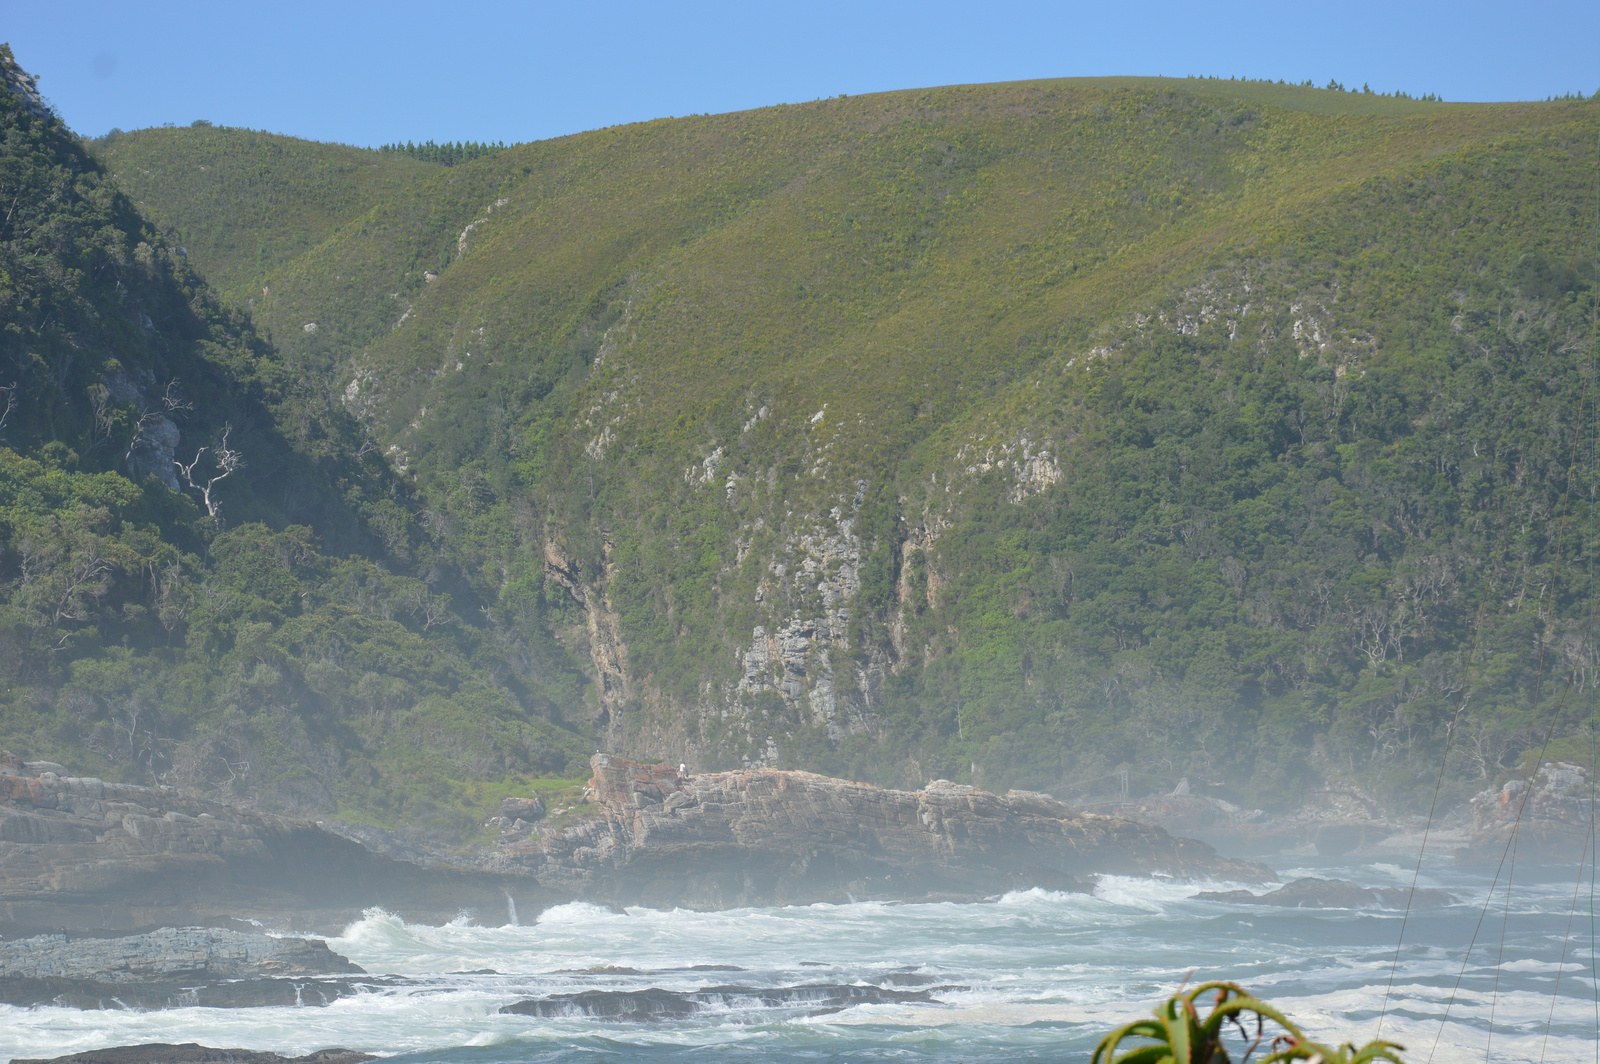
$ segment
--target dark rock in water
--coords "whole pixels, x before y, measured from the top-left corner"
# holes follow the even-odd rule
[[[1417,889],[1414,894],[1403,888],[1368,888],[1343,880],[1305,877],[1293,881],[1275,891],[1259,895],[1246,890],[1218,892],[1201,892],[1193,897],[1201,900],[1294,907],[1323,908],[1406,908],[1409,902],[1411,907],[1436,907],[1453,903],[1456,899],[1446,892],[1434,889]]]
[[[520,1001],[500,1008],[500,1013],[552,1018],[590,1018],[629,1022],[643,1022],[687,1017],[709,1009],[802,1008],[817,1014],[863,1004],[933,1002],[930,991],[904,991],[871,986],[835,984],[811,984],[791,987],[762,988],[742,986],[716,986],[688,992],[671,991],[655,987],[639,990],[615,991],[593,990]]]
[[[596,990],[556,995],[542,999],[528,999],[504,1006],[499,1011],[504,1014],[528,1015],[546,1018],[577,1017],[607,1019],[636,1022],[686,1017],[699,1009],[690,994],[657,988],[647,988],[635,991],[604,991]]]
[[[48,935],[0,942],[0,1002],[23,1006],[47,1004],[90,1009],[126,1007],[155,1008],[188,1006],[239,1007],[270,1005],[326,1004],[351,992],[350,982],[324,978],[334,974],[364,974],[363,969],[330,950],[322,940],[274,937],[215,928],[167,928],[143,934],[115,937]]]
[[[591,795],[604,817],[508,844],[504,852],[551,889],[623,905],[705,908],[882,899],[971,900],[1018,889],[1091,890],[1097,874],[1160,874],[1268,880],[1272,872],[1260,864],[1221,857],[1211,847],[1126,818],[1081,813],[1046,795],[1014,791],[1002,796],[941,780],[913,793],[801,772],[762,769],[685,776],[668,765],[646,765],[602,754],[594,756]]]
[[[298,1057],[287,1057],[276,1053],[238,1049],[217,1049],[193,1043],[175,1044],[153,1043],[92,1051],[53,1058],[15,1059],[11,1064],[359,1064],[376,1059],[375,1055],[339,1048],[324,1049]]]
[[[670,969],[665,970],[670,971],[713,972],[739,972],[748,970],[737,965],[723,964],[696,964],[687,967]]]
[[[203,975],[146,982],[109,983],[95,980],[0,978],[0,1003],[22,1006],[50,1005],[88,1010],[129,1008],[152,1009],[192,1007],[231,1008],[324,1006],[377,985],[388,985],[398,981],[387,978],[359,980],[317,978],[213,979]]]
[[[648,974],[640,970],[627,966],[599,965],[583,969],[564,969],[558,970],[558,974],[611,975],[637,975]]]
[[[87,937],[53,934],[0,942],[0,977],[94,979],[109,983],[129,983],[196,975],[224,979],[364,973],[364,969],[332,951],[321,939],[286,938],[215,928],[165,928],[142,934],[113,937]]]

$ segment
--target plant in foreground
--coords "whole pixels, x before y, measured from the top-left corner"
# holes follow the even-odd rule
[[[1207,982],[1188,992],[1176,994],[1155,1009],[1155,1018],[1136,1021],[1117,1028],[1098,1043],[1090,1064],[1230,1064],[1232,1059],[1223,1043],[1224,1028],[1231,1023],[1249,1044],[1242,1059],[1247,1062],[1264,1041],[1267,1021],[1275,1023],[1284,1033],[1274,1035],[1260,1064],[1303,1060],[1316,1064],[1368,1064],[1377,1060],[1403,1064],[1397,1053],[1402,1047],[1392,1042],[1374,1041],[1358,1049],[1352,1043],[1335,1048],[1311,1041],[1281,1012],[1230,982]],[[1214,997],[1209,1014],[1202,1023],[1195,1002],[1207,994]],[[1118,1053],[1123,1043],[1130,1039],[1146,1039],[1150,1042]],[[1254,1017],[1254,1035],[1248,1018]]]

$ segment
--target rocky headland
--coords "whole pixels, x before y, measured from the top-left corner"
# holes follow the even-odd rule
[[[692,775],[599,753],[592,760],[591,799],[598,815],[564,830],[530,833],[503,848],[507,862],[525,869],[546,888],[612,904],[705,908],[883,899],[902,900],[969,899],[1020,889],[1090,890],[1097,874],[1121,874],[1265,881],[1274,874],[1262,864],[1223,857],[1209,846],[1127,818],[1079,812],[1045,794],[1015,791],[1002,795],[937,780],[918,791],[893,790],[799,771],[760,769]]]
[[[415,920],[442,922],[472,908],[487,922],[578,898],[604,903],[711,908],[872,898],[899,900],[982,897],[1029,887],[1088,891],[1099,874],[1122,874],[1265,881],[1273,876],[1263,865],[1219,856],[1210,846],[1128,818],[1076,811],[1045,794],[1015,791],[1002,795],[937,780],[918,791],[900,791],[797,771],[764,769],[698,774],[597,754],[587,801],[576,822],[554,827],[521,819],[495,850],[461,854],[430,853],[387,833],[282,818],[185,795],[171,788],[138,786],[72,776],[59,764],[0,761],[0,933],[15,935],[43,931],[136,930],[257,919],[276,929],[335,933],[367,907],[380,906]],[[544,812],[526,801],[516,808],[532,818]]]
[[[490,915],[507,912],[508,898],[530,913],[571,897],[552,893],[524,874],[467,868],[427,867],[379,854],[310,822],[258,813],[182,794],[172,788],[136,786],[68,775],[61,766],[0,755],[0,933],[10,936],[41,931],[132,930],[256,919],[270,927],[336,933],[368,907],[381,906],[413,919],[444,922],[468,907]]]

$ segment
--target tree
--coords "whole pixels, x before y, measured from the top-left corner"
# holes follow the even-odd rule
[[[245,465],[242,453],[230,448],[228,441],[232,424],[226,424],[218,442],[213,448],[201,447],[194,458],[187,466],[175,460],[174,464],[180,472],[189,488],[199,493],[209,516],[216,520],[220,511],[220,501],[213,498],[213,492],[217,484]],[[194,479],[193,471],[207,451],[213,451],[213,462],[218,472],[202,485]]]

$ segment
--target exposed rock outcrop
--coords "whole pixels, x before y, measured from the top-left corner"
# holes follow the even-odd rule
[[[1501,788],[1481,791],[1470,801],[1473,820],[1471,838],[1456,856],[1467,863],[1497,863],[1504,857],[1514,832],[1518,859],[1568,863],[1584,850],[1594,806],[1594,794],[1589,776],[1584,767],[1562,762],[1543,764],[1532,781],[1517,777],[1506,782]]]
[[[1175,793],[1151,795],[1122,802],[1101,802],[1084,807],[1089,811],[1128,817],[1158,825],[1175,834],[1200,839],[1227,853],[1250,855],[1294,854],[1324,856],[1370,855],[1417,852],[1425,822],[1421,817],[1397,818],[1389,815],[1378,801],[1355,786],[1343,783],[1309,794],[1301,806],[1287,815],[1271,815],[1259,809],[1246,809],[1222,799],[1189,791],[1185,779]],[[1435,823],[1428,841],[1430,850],[1448,852],[1464,838],[1457,830]]]
[[[269,1005],[323,1004],[351,991],[346,984],[317,977],[363,973],[363,969],[331,950],[320,940],[275,937],[220,928],[162,928],[145,934],[112,937],[53,934],[0,942],[0,1002],[24,1006],[52,1004],[84,1008],[129,1007],[155,1008],[191,1005],[222,1007]]]
[[[938,780],[917,792],[890,790],[804,772],[761,769],[685,776],[668,765],[646,765],[602,754],[593,759],[592,797],[603,816],[559,832],[539,833],[508,845],[507,854],[552,889],[612,903],[705,908],[878,899],[979,898],[1015,889],[1088,890],[1096,874],[1156,874],[1264,881],[1272,872],[1259,864],[1220,857],[1208,845],[1129,820],[1077,812],[1046,795],[1014,791],[1002,796]]]
[[[164,928],[141,934],[112,937],[81,937],[58,933],[0,942],[0,978],[32,977],[91,978],[110,983],[132,983],[174,979],[201,973],[213,978],[226,979],[354,973],[365,974],[363,969],[328,948],[323,940],[253,934],[229,929],[196,927],[192,928]]]
[[[16,1059],[10,1064],[357,1064],[376,1059],[375,1055],[339,1048],[324,1049],[298,1057],[287,1057],[275,1053],[240,1049],[219,1049],[192,1043],[176,1044],[150,1043],[140,1045],[109,1048],[52,1058]]]
[[[417,919],[447,920],[465,907],[476,907],[488,917],[506,912],[509,894],[526,914],[568,898],[543,890],[524,876],[423,867],[385,857],[311,823],[255,813],[183,795],[172,789],[143,787],[68,776],[0,754],[0,929],[9,934],[41,930],[134,929],[252,917],[276,926],[336,931],[366,908],[377,904]]]
[[[911,991],[856,984],[810,984],[786,987],[714,986],[686,993],[651,987],[640,990],[592,990],[519,1001],[502,1007],[499,1013],[550,1018],[585,1018],[627,1022],[651,1022],[688,1017],[713,1008],[721,1013],[731,1009],[805,1009],[807,1015],[824,1015],[857,1005],[923,1003],[935,1000],[927,990]]]
[[[1444,891],[1425,888],[1416,890],[1415,894],[1400,888],[1367,888],[1345,880],[1304,877],[1293,881],[1274,891],[1259,895],[1246,890],[1198,893],[1195,897],[1201,900],[1307,908],[1387,908],[1391,909],[1437,907],[1454,903],[1455,897]]]
[[[44,118],[52,117],[50,109],[37,90],[37,76],[29,73],[17,63],[8,46],[0,45],[0,85],[7,91],[20,97],[27,111],[37,117]]]

